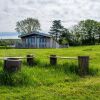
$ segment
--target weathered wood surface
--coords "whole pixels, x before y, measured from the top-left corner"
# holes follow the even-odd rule
[[[22,59],[33,58],[31,57],[0,57],[0,60],[5,60],[3,59],[11,58]],[[56,58],[65,59],[79,60],[78,59],[78,57],[66,57],[56,56]],[[47,58],[49,57],[50,59],[50,56],[41,56]],[[92,58],[89,59],[92,60]],[[36,58],[35,55],[34,57]],[[94,58],[93,57],[93,59],[94,59]]]
[[[57,59],[56,55],[50,55],[50,64],[52,65],[56,65],[57,63]]]
[[[21,60],[17,59],[13,58],[15,59],[11,58],[8,58],[4,60],[4,71],[11,72],[13,72],[21,70]]]
[[[57,58],[65,59],[69,59],[78,60],[78,58],[76,57],[59,57]]]
[[[24,59],[31,58],[33,57],[0,57],[0,60],[4,60],[8,58],[20,59]]]
[[[32,55],[27,55],[27,63],[29,66],[33,66],[35,63],[35,56],[31,54]]]
[[[89,70],[89,56],[78,56],[78,63],[79,71],[78,71],[80,76],[84,76],[88,74]]]
[[[50,55],[49,57],[50,61],[50,64],[53,65],[57,65],[57,61],[58,57],[60,59],[67,59],[78,60],[78,72],[80,76],[84,76],[88,74],[89,70],[89,60],[90,60],[89,56],[85,56],[71,57],[63,57],[54,55]],[[27,60],[27,64],[30,66],[33,66],[35,63],[35,59],[36,57],[34,55],[30,54],[25,57],[0,57],[1,60],[4,60],[4,70],[19,70],[21,65],[21,59],[26,59]]]

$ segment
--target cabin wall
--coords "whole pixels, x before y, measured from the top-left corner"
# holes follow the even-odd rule
[[[50,38],[50,48],[59,48],[60,47],[58,43],[52,38]]]
[[[32,37],[22,38],[22,41],[23,47],[28,48],[50,48],[51,46],[50,47],[50,42],[51,38],[45,37],[41,37],[43,36],[39,37],[41,36],[36,36]]]

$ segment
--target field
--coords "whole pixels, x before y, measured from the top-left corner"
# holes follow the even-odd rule
[[[28,54],[34,54],[36,57],[36,61],[37,63],[38,64],[33,67],[27,66],[26,62],[27,61],[23,60],[22,68],[21,72],[10,74],[2,72],[3,62],[1,59],[0,64],[0,100],[100,100],[100,46],[84,46],[82,47],[73,47],[62,49],[0,49],[0,57],[11,56],[25,56]],[[75,69],[77,66],[77,60],[70,60],[62,59],[58,59],[58,65],[56,66],[52,66],[49,64],[49,60],[48,56],[51,54],[55,54],[59,56],[66,56],[70,57],[83,56],[90,56],[91,60],[90,61],[90,71],[88,76],[84,77],[80,77],[80,76],[76,74]]]

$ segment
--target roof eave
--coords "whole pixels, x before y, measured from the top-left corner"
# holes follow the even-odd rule
[[[38,34],[42,36],[45,36],[51,38],[53,36],[46,34],[41,33],[37,32],[39,33],[35,33],[27,34],[19,35],[18,37],[22,38],[28,36],[32,35],[33,34]]]

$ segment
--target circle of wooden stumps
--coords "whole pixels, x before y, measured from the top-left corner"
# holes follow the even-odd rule
[[[55,55],[50,55],[50,65],[56,65],[57,63],[57,56]]]
[[[4,71],[11,72],[15,72],[21,70],[21,60],[20,60],[16,58],[7,58],[5,59],[4,60]]]
[[[33,66],[35,63],[35,56],[31,54],[29,55],[27,55],[27,63],[29,66]]]
[[[89,56],[78,56],[78,72],[80,76],[84,76],[88,74],[89,72]]]

